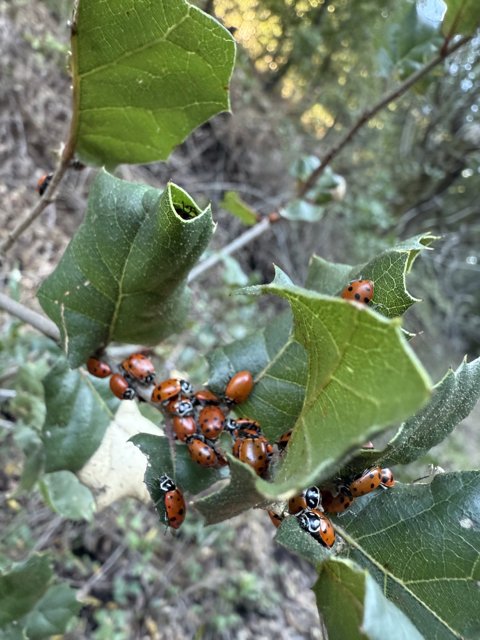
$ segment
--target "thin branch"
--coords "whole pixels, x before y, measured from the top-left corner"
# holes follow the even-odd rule
[[[397,87],[386,94],[375,104],[371,108],[366,110],[340,140],[328,150],[323,158],[321,163],[303,184],[298,193],[300,197],[304,196],[315,184],[326,168],[332,161],[360,130],[366,124],[379,112],[389,104],[397,99],[419,80],[429,73],[433,68],[442,62],[449,56],[471,40],[471,36],[466,36],[460,39],[449,48],[444,51],[443,50],[427,64],[409,77]]]
[[[207,258],[194,267],[190,272],[188,278],[189,283],[195,279],[204,272],[212,267],[229,255],[237,251],[270,228],[271,224],[272,224],[268,217],[264,217],[261,221],[250,228],[226,246],[220,251]]]
[[[56,325],[46,317],[39,313],[30,309],[24,305],[13,300],[8,296],[0,292],[0,308],[12,315],[29,324],[40,332],[58,342],[60,341],[60,333]]]

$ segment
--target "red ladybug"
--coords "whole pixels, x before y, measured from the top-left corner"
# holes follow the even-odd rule
[[[273,525],[277,528],[280,526],[283,521],[283,517],[275,513],[274,511],[268,510],[267,512]]]
[[[381,475],[382,469],[378,466],[365,471],[349,485],[349,491],[354,498],[365,495],[373,491],[379,487],[381,483]]]
[[[382,468],[380,473],[381,485],[382,487],[389,488],[393,487],[395,483],[394,477],[392,471],[388,468]]]
[[[123,361],[121,365],[127,375],[137,380],[143,384],[149,384],[153,382],[155,375],[154,365],[144,354],[136,353],[131,355]]]
[[[193,389],[191,384],[186,380],[171,378],[161,382],[154,387],[151,397],[152,402],[166,404],[173,399],[180,395],[180,394],[185,397],[191,397],[193,394]]]
[[[105,378],[111,375],[112,371],[110,367],[107,363],[100,360],[94,357],[90,357],[87,361],[86,365],[89,373],[94,376],[100,378]]]
[[[182,492],[178,489],[173,481],[165,474],[159,478],[160,489],[164,494],[164,504],[167,516],[168,526],[177,529],[180,527],[184,520],[186,515],[186,504]]]
[[[203,467],[212,467],[217,466],[220,462],[213,447],[204,442],[201,436],[192,436],[187,438],[186,442],[191,458]]]
[[[179,417],[185,417],[190,416],[194,414],[194,408],[192,402],[189,400],[185,400],[180,397],[169,401],[166,406],[166,409],[169,413]]]
[[[35,190],[39,193],[40,197],[44,194],[48,187],[53,177],[53,173],[49,173],[44,175],[38,180],[37,185]]]
[[[232,451],[233,455],[243,462],[252,467],[259,476],[265,475],[268,470],[271,452],[271,446],[263,436],[258,437],[238,438],[234,443]]]
[[[213,440],[218,439],[224,428],[225,416],[222,410],[217,406],[206,406],[199,412],[198,421],[201,433],[208,439]]]
[[[253,389],[254,383],[252,374],[246,370],[238,372],[231,378],[226,387],[225,392],[225,399],[228,404],[240,404],[246,401],[250,395]]]
[[[321,490],[322,504],[323,508],[326,513],[341,513],[348,509],[353,502],[353,498],[349,492],[340,490],[335,496],[328,490]]]
[[[220,398],[214,394],[214,393],[207,389],[203,389],[195,392],[193,399],[194,404],[197,404],[201,406],[214,405],[219,405],[221,402]]]
[[[120,374],[113,374],[110,378],[109,384],[111,390],[116,397],[122,400],[129,400],[133,399],[136,395],[135,389],[131,387],[126,379]]]
[[[332,524],[325,514],[317,509],[303,511],[298,517],[298,519],[300,526],[325,547],[331,548],[335,541],[335,532]]]
[[[308,509],[317,509],[321,503],[321,497],[320,490],[315,486],[311,486],[300,494],[290,499],[288,503],[288,510],[290,514],[297,515]]]
[[[286,448],[290,440],[292,434],[292,430],[289,430],[281,435],[280,437],[276,442],[276,444],[280,452],[283,452]]]
[[[372,300],[374,293],[374,284],[372,280],[359,279],[351,282],[345,287],[341,293],[342,298],[367,304]]]
[[[184,416],[186,417],[175,416],[173,419],[173,428],[176,438],[184,443],[187,439],[187,438],[196,434],[197,432],[197,425],[194,416]]]

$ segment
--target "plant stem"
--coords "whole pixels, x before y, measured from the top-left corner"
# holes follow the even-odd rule
[[[358,132],[366,124],[381,110],[404,94],[407,90],[449,56],[471,40],[471,36],[465,36],[456,42],[449,48],[440,51],[430,62],[416,72],[411,75],[402,83],[394,89],[385,94],[379,101],[370,108],[364,111],[358,119],[342,138],[328,150],[322,159],[321,164],[312,172],[308,178],[302,185],[297,195],[301,197],[310,191],[327,167],[340,152],[352,139]]]
[[[58,342],[60,341],[60,333],[56,325],[46,317],[39,313],[30,309],[24,305],[15,301],[8,296],[0,292],[0,308],[12,315],[29,324],[40,332]]]
[[[188,278],[189,283],[195,279],[204,272],[212,267],[222,260],[222,259],[238,250],[259,236],[271,226],[271,223],[267,216],[258,223],[251,227],[241,235],[231,242],[218,252],[203,260],[190,271]]]

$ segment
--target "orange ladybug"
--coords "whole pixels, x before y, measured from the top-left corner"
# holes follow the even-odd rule
[[[253,390],[254,382],[252,374],[248,370],[243,370],[238,372],[231,378],[226,387],[225,392],[225,399],[228,404],[241,404],[247,400]]]
[[[341,292],[341,297],[348,300],[360,302],[365,304],[369,304],[373,298],[374,292],[374,282],[370,280],[362,279],[351,281]]]
[[[325,547],[331,548],[335,542],[335,532],[332,524],[325,514],[317,509],[303,511],[298,517],[298,520],[301,527]]]
[[[129,400],[133,399],[136,395],[134,388],[130,386],[127,380],[120,374],[113,374],[110,378],[109,384],[112,392],[116,397],[122,400]]]
[[[134,353],[124,360],[121,364],[122,367],[128,376],[137,380],[143,384],[149,384],[153,382],[155,375],[154,365],[146,356],[140,353]]]
[[[184,520],[186,515],[186,505],[184,497],[181,491],[176,486],[174,482],[164,473],[159,479],[159,485],[160,489],[164,494],[164,504],[167,516],[168,526],[177,529],[180,527]]]
[[[87,361],[86,365],[89,373],[94,376],[100,378],[105,378],[111,375],[112,371],[110,367],[107,363],[100,360],[94,357],[90,357]]]
[[[349,491],[354,498],[368,494],[378,488],[381,484],[381,475],[382,469],[378,466],[365,471],[349,485]]]

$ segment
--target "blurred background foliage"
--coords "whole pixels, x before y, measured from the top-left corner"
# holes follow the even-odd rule
[[[463,355],[477,356],[480,344],[480,52],[478,36],[368,123],[331,164],[339,186],[323,204],[317,223],[280,221],[256,240],[193,281],[194,301],[187,330],[160,345],[154,353],[158,372],[182,371],[197,385],[209,376],[203,355],[216,346],[244,336],[266,324],[277,312],[278,301],[233,295],[237,287],[271,280],[275,262],[297,283],[304,283],[311,254],[316,253],[328,260],[356,264],[404,238],[426,231],[442,236],[432,252],[424,251],[408,281],[409,290],[424,301],[408,311],[407,327],[418,334],[411,343],[436,380],[451,366],[457,367]],[[131,502],[111,509],[90,525],[62,521],[44,506],[38,493],[16,493],[24,457],[20,450],[34,449],[42,414],[42,389],[38,383],[54,357],[17,322],[2,314],[0,415],[2,516],[0,555],[13,548],[18,559],[31,549],[53,549],[58,571],[86,596],[82,626],[70,638],[195,637],[236,638],[240,623],[257,637],[321,637],[313,595],[305,593],[315,577],[311,567],[270,544],[272,534],[265,512],[256,513],[205,530],[193,513],[175,541],[158,533],[153,513]],[[239,44],[236,69],[231,87],[233,115],[224,113],[202,126],[174,152],[167,163],[118,168],[118,176],[161,187],[171,178],[203,204],[211,200],[218,227],[210,251],[219,250],[247,228],[221,206],[226,192],[235,191],[252,210],[263,216],[286,205],[294,197],[296,178],[292,169],[304,156],[322,157],[372,105],[435,55],[442,43],[435,25],[420,18],[413,0],[362,0],[199,0],[195,3],[229,27]],[[67,68],[69,0],[0,0],[0,32],[3,44],[0,95],[0,193],[6,213],[5,228],[13,228],[16,218],[36,202],[35,181],[53,167],[70,118],[70,94]],[[1,281],[12,296],[38,309],[35,293],[82,220],[93,170],[69,173],[56,201],[22,237],[1,265]],[[425,459],[425,467],[411,470],[410,479],[420,476],[430,462],[451,469],[472,467],[472,451],[478,458],[478,432],[471,421]],[[188,591],[188,585],[203,576],[199,589]],[[108,570],[93,577],[106,562]],[[158,625],[168,619],[168,630]]]

